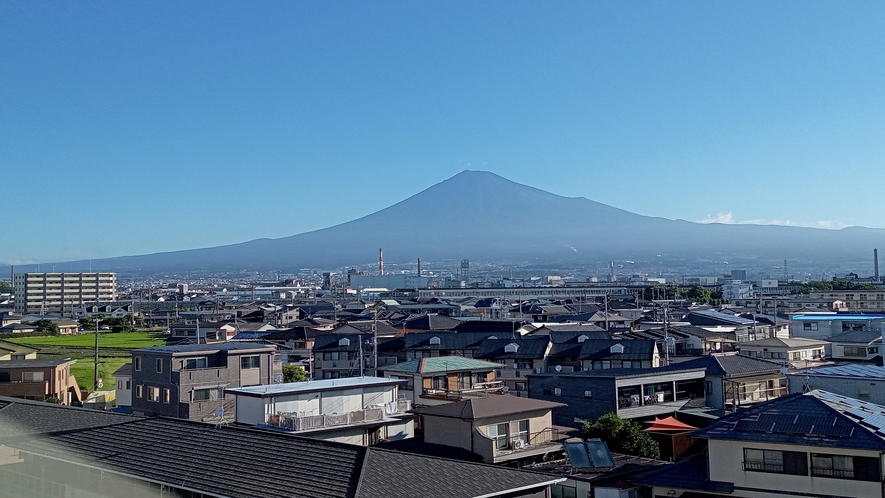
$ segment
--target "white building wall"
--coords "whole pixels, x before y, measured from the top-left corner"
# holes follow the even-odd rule
[[[756,442],[709,440],[708,447],[710,479],[716,481],[733,482],[736,489],[732,496],[749,497],[760,497],[779,496],[781,491],[794,495],[799,494],[807,494],[815,496],[843,496],[866,497],[882,496],[881,484],[876,482],[866,482],[832,478],[814,477],[810,475],[810,455],[809,459],[809,476],[801,476],[743,470],[744,448],[763,449],[787,451],[802,451],[808,453],[820,453],[880,458],[879,453],[874,451],[850,450],[835,448],[772,444]]]

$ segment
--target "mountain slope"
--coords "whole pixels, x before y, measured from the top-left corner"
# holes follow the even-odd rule
[[[388,261],[406,261],[439,259],[580,261],[589,262],[610,259],[640,259],[662,253],[692,257],[717,254],[771,257],[840,258],[850,254],[867,253],[874,247],[885,247],[885,230],[858,228],[831,230],[777,226],[702,224],[639,215],[583,198],[568,198],[516,183],[489,172],[465,171],[392,206],[347,223],[279,239],[262,239],[226,246],[92,261],[92,268],[115,271],[229,270],[250,267],[268,270],[364,264],[375,259],[379,247],[383,247]],[[82,262],[56,266],[81,269]]]

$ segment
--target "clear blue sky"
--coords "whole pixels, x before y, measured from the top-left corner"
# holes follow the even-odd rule
[[[5,206],[0,244],[0,263],[94,258],[201,247],[295,234],[351,220],[395,203],[465,169],[483,169],[563,196],[581,196],[646,215],[695,221],[707,219],[836,227],[855,225],[885,227],[885,50],[885,2],[511,2],[218,2],[24,2],[5,0],[0,1],[0,178]]]

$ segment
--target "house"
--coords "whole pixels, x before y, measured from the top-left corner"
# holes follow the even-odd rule
[[[790,325],[790,336],[795,337],[828,340],[832,337],[850,331],[881,331],[885,322],[885,314],[856,314],[816,313],[814,314],[798,314],[793,316]]]
[[[732,411],[751,404],[772,399],[787,393],[783,371],[784,362],[761,359],[734,353],[717,353],[676,364],[671,368],[696,368],[701,367],[706,370],[705,383],[706,407]]]
[[[128,409],[131,409],[132,401],[132,363],[127,363],[116,370],[113,374],[116,380],[115,392],[115,403],[117,407]]]
[[[735,342],[734,334],[712,332],[697,326],[686,325],[668,327],[665,333],[664,328],[647,328],[619,334],[619,338],[642,340],[654,340],[661,355],[665,354],[665,343],[669,343],[669,355],[671,359],[675,357],[695,357],[712,353],[732,350]]]
[[[737,342],[743,342],[766,337],[765,329],[758,327],[756,321],[738,316],[712,310],[691,310],[682,320],[682,321],[707,330],[712,332],[727,333],[733,333]]]
[[[70,368],[77,360],[67,359],[12,359],[0,362],[0,396],[4,396],[41,401],[51,401],[66,405],[82,402],[83,398],[76,380],[70,372]]]
[[[0,492],[6,496],[96,496],[126,498],[157,496],[258,498],[293,496],[301,498],[395,498],[413,496],[432,498],[506,497],[515,498],[535,498],[548,496],[551,486],[566,478],[507,468],[293,436],[286,433],[233,426],[216,426],[183,420],[142,417],[5,398],[0,398]]]
[[[416,408],[412,411],[421,417],[425,443],[460,448],[478,455],[487,463],[525,462],[537,457],[562,452],[561,440],[566,437],[560,428],[553,426],[551,410],[565,406],[561,403],[511,396],[495,396],[491,397],[466,399],[446,404]]]
[[[415,406],[443,404],[469,397],[485,396],[489,394],[502,394],[504,385],[496,376],[496,371],[501,364],[456,356],[443,356],[409,361],[381,368],[385,377],[406,380],[406,384],[399,389]]]
[[[354,377],[344,379],[311,381],[227,389],[224,394],[233,396],[235,400],[234,420],[238,424],[270,428],[317,439],[362,445],[371,445],[386,440],[396,440],[414,437],[414,417],[407,412],[411,409],[410,400],[399,398],[398,389],[403,380],[375,377]]]
[[[788,389],[790,393],[802,393],[814,390],[822,390],[876,404],[885,405],[885,367],[869,364],[854,363],[850,364],[809,369],[787,373]]]
[[[233,413],[233,399],[224,398],[224,388],[271,384],[282,380],[280,363],[274,361],[275,347],[261,344],[224,342],[224,343],[150,347],[132,351],[132,412],[141,415],[171,417],[202,421],[218,420],[226,413]]]
[[[0,340],[0,361],[9,360],[29,360],[37,358],[37,349],[18,344],[10,341]]]
[[[622,418],[639,418],[671,414],[691,403],[703,406],[705,367],[685,367],[680,364],[665,368],[627,368],[596,370],[568,373],[541,373],[528,376],[529,398],[567,404],[553,412],[553,423],[560,426],[578,427],[586,420],[594,420],[608,413],[615,413]]]
[[[591,339],[585,334],[580,334],[575,337],[551,336],[554,341],[548,353],[547,361],[548,371],[564,372],[616,368],[651,368],[660,366],[660,357],[654,340],[608,339]]]
[[[483,339],[472,357],[479,359],[496,362],[501,365],[496,372],[496,378],[501,381],[510,393],[519,396],[527,396],[527,386],[526,375],[536,372],[536,369],[544,370],[546,353],[550,345],[549,338],[544,336],[538,337],[527,336],[519,339]]]
[[[829,342],[823,340],[798,337],[794,338],[770,338],[747,342],[740,344],[740,353],[752,357],[788,362],[791,367],[796,368],[807,367],[810,361],[813,365],[823,361],[825,356],[825,352]]]
[[[429,331],[428,332],[412,333],[407,334],[403,337],[405,354],[405,360],[408,361],[428,357],[459,356],[472,358],[484,339],[513,338],[519,337],[518,333],[510,331],[504,333],[478,332]]]
[[[325,333],[315,337],[312,351],[314,369],[313,374],[315,379],[332,379],[352,377],[360,377],[374,372],[375,350],[374,342],[375,338],[371,333]],[[403,359],[403,339],[399,337],[378,337],[378,346],[377,355],[379,368],[395,364]]]
[[[829,337],[830,345],[830,355],[832,360],[855,361],[868,361],[877,360],[881,364],[882,356],[880,352],[882,345],[882,334],[881,330],[856,330],[843,333]]]
[[[695,438],[706,440],[706,452],[633,478],[633,482],[651,487],[651,496],[713,496],[754,497],[773,496],[840,497],[863,497],[882,496],[882,456],[885,451],[885,407],[822,391],[813,391],[803,394],[792,394],[733,413],[691,434]]]

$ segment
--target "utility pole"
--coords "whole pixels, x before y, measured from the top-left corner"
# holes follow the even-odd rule
[[[665,358],[665,366],[669,366],[669,347],[668,324],[668,303],[665,303],[664,308],[664,336]]]
[[[373,314],[373,323],[372,327],[373,339],[373,376],[378,377],[378,351],[377,328],[377,313],[378,311],[376,307]]]
[[[95,330],[94,353],[94,387],[93,392],[98,390],[99,386],[99,326],[100,318],[95,317]]]

